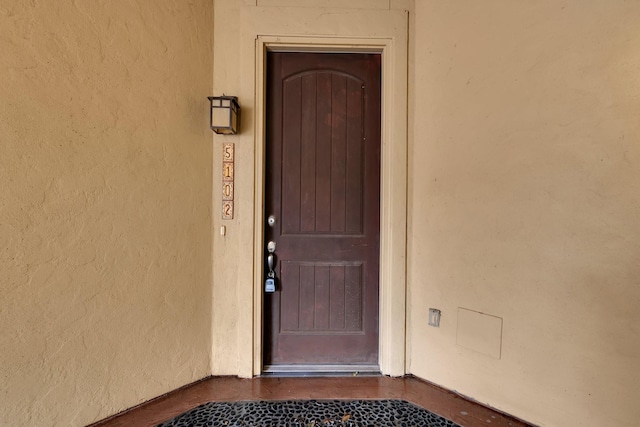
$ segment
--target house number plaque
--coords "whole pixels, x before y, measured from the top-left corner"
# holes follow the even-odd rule
[[[233,219],[234,215],[234,143],[223,143],[222,168],[222,219],[227,220]]]

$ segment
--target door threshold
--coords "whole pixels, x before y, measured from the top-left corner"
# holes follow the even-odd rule
[[[295,364],[293,365],[264,365],[261,376],[280,377],[324,377],[367,376],[381,376],[379,365],[309,365]]]

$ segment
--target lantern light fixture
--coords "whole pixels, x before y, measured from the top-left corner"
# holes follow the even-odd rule
[[[223,94],[223,96],[213,97],[208,97],[210,104],[210,126],[213,131],[219,134],[231,135],[232,134],[237,134],[239,127],[239,118],[240,108],[236,96],[227,96]]]

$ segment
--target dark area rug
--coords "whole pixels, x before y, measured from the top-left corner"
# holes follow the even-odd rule
[[[459,427],[461,426],[417,406],[402,400],[293,400],[289,401],[253,401],[231,402],[212,402],[202,405],[158,426],[161,427],[184,427],[207,426],[240,427],[273,427],[277,426],[298,427],[332,427],[336,426],[357,427]]]

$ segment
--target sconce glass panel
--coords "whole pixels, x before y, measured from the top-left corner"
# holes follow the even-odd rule
[[[209,97],[211,110],[210,115],[210,126],[213,131],[219,134],[237,134],[239,123],[239,114],[240,108],[236,97],[232,96],[220,96],[218,97]]]

